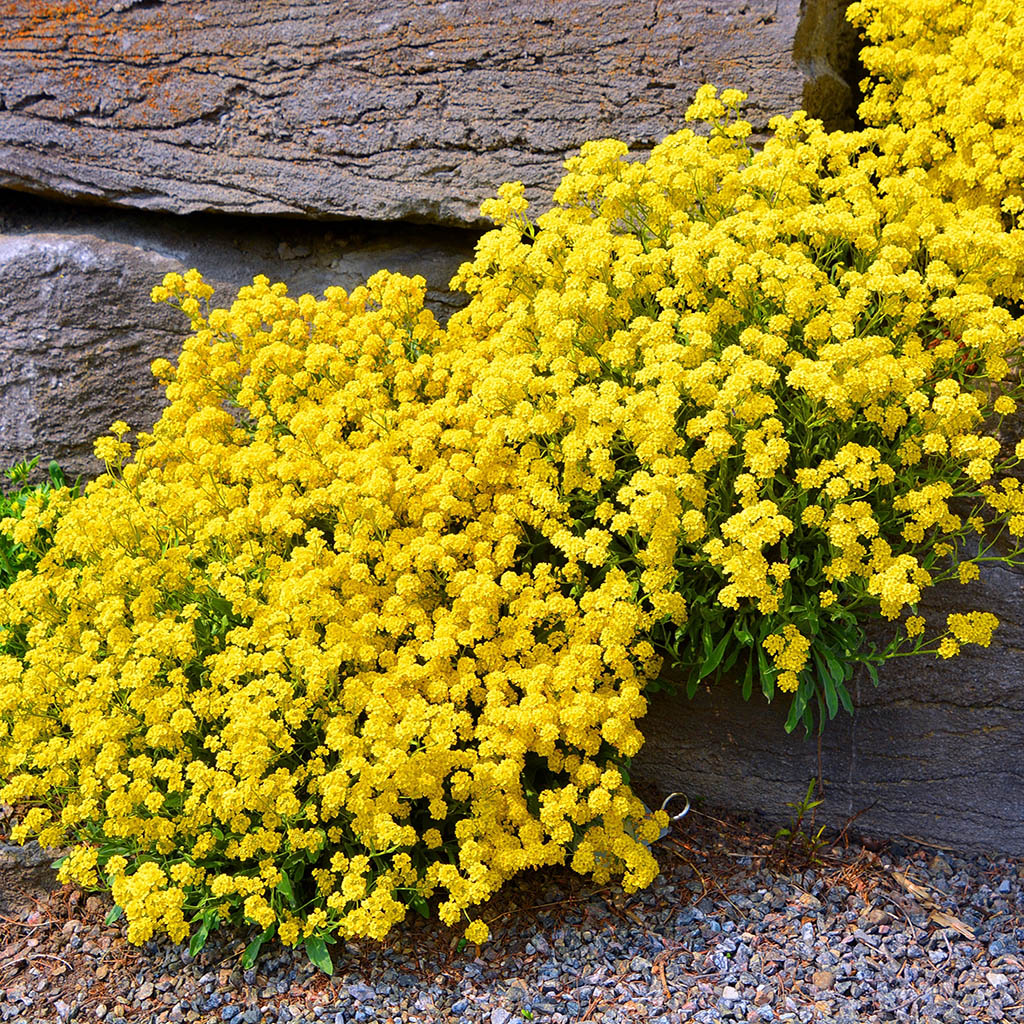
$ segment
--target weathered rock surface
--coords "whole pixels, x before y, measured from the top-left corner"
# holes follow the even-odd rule
[[[543,0],[511,5],[501,0],[373,2],[369,0],[314,0],[297,6],[284,0],[64,0],[1,0],[0,5],[0,184],[39,193],[180,213],[211,211],[479,224],[478,204],[506,180],[523,180],[531,198],[547,205],[565,157],[590,138],[616,136],[643,150],[678,128],[697,87],[705,81],[749,92],[745,116],[761,129],[772,115],[804,108],[838,126],[854,106],[846,79],[855,36],[842,20],[843,0],[644,0]]]
[[[42,850],[34,840],[24,846],[0,841],[0,916],[13,913],[18,902],[27,894],[31,897],[40,898],[60,887],[51,863],[64,851]]]
[[[842,713],[826,726],[821,745],[821,763],[825,784],[825,803],[818,809],[817,824],[846,825],[856,834],[912,837],[959,848],[1024,855],[1024,602],[1024,576],[994,567],[969,587],[943,587],[929,593],[923,613],[938,624],[950,610],[991,609],[1001,621],[990,648],[967,647],[959,657],[946,661],[924,656],[887,662],[876,690],[864,673],[855,676],[852,692],[857,714]],[[647,740],[634,765],[634,779],[650,799],[676,789],[739,812],[756,812],[779,824],[790,822],[794,812],[785,804],[800,799],[818,770],[817,736],[805,738],[802,729],[787,737],[783,727],[786,715],[781,702],[769,707],[756,695],[745,704],[736,685],[700,690],[692,703],[680,696],[655,695],[643,726]]]
[[[428,278],[428,299],[442,318],[459,302],[446,288],[459,263],[471,256],[476,235],[448,229],[386,228],[353,224],[329,226],[275,222],[273,232],[256,221],[203,217],[200,222],[128,212],[78,211],[39,201],[6,203],[0,194],[0,467],[40,454],[42,465],[56,457],[70,476],[93,476],[103,468],[92,456],[92,441],[116,419],[124,419],[135,429],[150,429],[164,404],[163,393],[154,383],[148,366],[158,357],[176,358],[188,324],[175,309],[150,303],[149,290],[169,271],[198,267],[215,287],[215,301],[228,304],[237,290],[260,272],[287,283],[293,294],[319,293],[332,284],[352,289],[381,267]]]
[[[85,235],[0,236],[0,461],[5,464],[40,453],[44,464],[56,456],[72,477],[83,472],[92,477],[103,467],[92,458],[92,440],[119,417],[136,426],[148,421],[162,398],[147,367],[154,358],[175,356],[182,342],[180,315],[173,309],[153,306],[144,297],[155,281],[178,264],[155,253]]]
[[[211,283],[221,282],[222,288],[215,296],[217,302],[229,302],[236,290],[260,273],[287,284],[291,294],[320,293],[332,284],[351,290],[381,268],[411,276],[422,275],[427,283],[426,301],[442,319],[464,304],[465,296],[448,291],[448,284],[462,262],[471,259],[480,231],[403,223],[385,224],[360,221],[326,222],[200,214],[182,217],[144,211],[67,204],[0,189],[0,233],[23,234],[39,232],[94,235],[102,239],[153,251],[200,270]]]

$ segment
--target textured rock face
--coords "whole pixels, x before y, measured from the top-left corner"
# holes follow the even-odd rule
[[[442,318],[459,302],[446,288],[459,263],[471,256],[476,234],[445,229],[409,228],[383,229],[368,225],[323,226],[277,223],[276,228],[207,217],[194,226],[188,220],[125,212],[79,211],[40,201],[5,201],[0,193],[0,467],[40,454],[43,465],[56,456],[70,475],[94,476],[103,466],[92,457],[92,441],[116,419],[125,419],[134,429],[150,429],[164,404],[163,393],[154,383],[148,366],[158,357],[177,358],[188,323],[174,308],[152,305],[148,293],[167,271],[198,267],[216,288],[214,301],[227,305],[240,287],[260,272],[288,284],[292,294],[319,293],[332,284],[352,289],[381,267],[428,279],[428,300]]]
[[[35,842],[22,846],[0,841],[0,915],[8,915],[14,912],[19,902],[25,899],[26,895],[30,898],[42,898],[60,887],[52,866],[53,861],[60,855],[60,851],[47,851],[40,849]]]
[[[93,475],[103,467],[91,458],[92,439],[110,427],[112,413],[134,425],[146,422],[160,398],[148,369],[151,359],[174,356],[180,347],[181,331],[174,310],[150,306],[143,299],[152,282],[176,266],[173,261],[149,252],[87,236],[41,234],[34,236],[0,236],[0,459],[7,465],[15,459],[42,453],[43,464],[56,455],[72,476],[82,472]],[[131,296],[129,310],[124,296]]]
[[[745,116],[761,129],[772,115],[804,108],[836,125],[849,116],[853,103],[843,75],[853,48],[853,32],[842,25],[842,0],[698,0],[622,3],[618,0],[538,0],[520,5],[494,0],[373,3],[369,0],[312,0],[299,6],[280,0],[62,0],[0,0],[0,183],[25,190],[171,212],[218,211],[479,224],[478,205],[505,180],[523,180],[532,200],[548,200],[566,156],[587,139],[616,136],[643,150],[678,128],[697,87],[706,81],[750,93]]]
[[[826,800],[818,812],[818,824],[849,825],[854,835],[907,836],[959,848],[1024,854],[1024,576],[1001,569],[989,569],[978,584],[933,592],[923,613],[941,623],[951,610],[991,609],[1001,619],[990,649],[969,647],[955,659],[898,659],[885,665],[877,690],[863,674],[854,678],[855,716],[841,715],[826,726],[820,753]],[[781,825],[793,817],[786,803],[801,798],[818,770],[817,736],[804,739],[802,729],[787,737],[782,706],[767,708],[756,697],[744,704],[737,686],[722,685],[695,698],[656,696],[643,725],[647,741],[634,766],[634,777],[651,801],[674,789],[741,812],[758,812]]]

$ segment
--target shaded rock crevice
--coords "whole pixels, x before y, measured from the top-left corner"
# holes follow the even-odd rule
[[[92,478],[104,468],[92,455],[92,443],[116,419],[124,419],[135,429],[150,430],[164,405],[163,392],[156,386],[148,367],[156,357],[176,359],[187,334],[187,320],[170,306],[153,306],[148,294],[167,272],[197,267],[215,288],[214,303],[228,306],[239,289],[260,273],[287,284],[291,294],[319,294],[334,284],[350,291],[381,268],[427,279],[427,303],[443,322],[466,298],[447,289],[460,264],[471,258],[479,234],[475,231],[404,224],[385,225],[348,221],[333,224],[208,214],[188,217],[140,211],[83,207],[0,190],[0,467],[39,455],[42,467],[56,457],[70,477]]]
[[[860,80],[864,74],[858,59],[859,43],[856,29],[847,22],[845,14],[850,0],[802,0],[797,27],[794,35],[793,58],[805,77],[802,95],[802,108],[815,117],[821,119],[828,130],[850,130],[858,126],[857,107],[860,101]]]

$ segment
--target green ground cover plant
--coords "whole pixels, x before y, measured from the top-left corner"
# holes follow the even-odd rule
[[[29,478],[38,465],[39,456],[28,461],[22,460],[5,470],[4,474],[12,486],[8,489],[0,492],[0,521],[11,520],[12,524],[23,517],[27,508],[32,516],[44,508],[53,489],[70,488],[76,494],[79,488],[79,481],[69,486],[58,463],[54,459],[48,464],[46,480],[38,483],[29,483]],[[0,589],[5,588],[13,582],[21,571],[34,567],[49,539],[45,534],[38,534],[34,547],[26,547],[11,536],[12,531],[0,532]]]

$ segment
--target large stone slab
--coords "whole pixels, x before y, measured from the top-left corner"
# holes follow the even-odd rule
[[[95,476],[103,467],[92,455],[92,441],[116,419],[124,419],[135,429],[149,430],[165,404],[162,391],[155,385],[148,366],[158,357],[175,358],[184,339],[188,321],[172,307],[152,305],[148,293],[166,272],[198,267],[216,288],[214,301],[228,305],[239,288],[261,272],[288,284],[291,294],[320,293],[331,284],[351,289],[381,268],[427,277],[428,301],[443,320],[459,301],[446,287],[461,262],[471,256],[476,235],[471,232],[398,226],[304,224],[223,217],[177,218],[126,211],[81,210],[0,192],[0,468],[39,454],[43,465],[55,457],[71,476]]]
[[[678,128],[697,87],[705,81],[750,92],[746,115],[759,129],[774,115],[803,107],[837,125],[853,110],[847,74],[855,37],[842,20],[843,0],[643,0],[535,0],[511,5],[504,0],[404,0],[383,4],[368,0],[260,0],[1,0],[0,5],[0,184],[41,193],[179,213],[211,211],[479,224],[478,205],[505,180],[523,180],[532,199],[547,203],[565,157],[590,138],[616,136],[643,150]]]
[[[114,419],[125,419],[135,428],[149,422],[161,399],[148,367],[153,358],[173,356],[182,344],[180,313],[148,303],[144,294],[164,273],[177,268],[177,262],[150,252],[88,236],[39,234],[31,236],[0,235],[0,465],[39,454],[44,465],[55,456],[73,477],[81,472],[93,477],[103,467],[91,455],[93,438],[107,430]]]
[[[960,849],[1024,854],[1024,575],[991,567],[971,587],[943,587],[931,592],[922,613],[940,623],[949,610],[991,609],[1001,619],[990,649],[969,647],[959,656],[946,662],[932,657],[900,658],[885,665],[877,690],[862,673],[853,682],[854,716],[842,714],[826,726],[819,753],[826,800],[818,812],[818,823],[842,827],[849,822],[851,834],[912,838]],[[818,737],[805,738],[802,729],[786,736],[782,705],[768,706],[756,695],[746,704],[734,684],[699,690],[695,700],[656,694],[643,727],[647,741],[634,766],[635,779],[650,801],[673,789],[738,812],[757,813],[780,825],[789,821],[794,813],[785,805],[802,797],[819,768]]]

